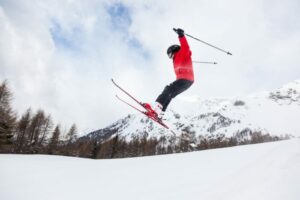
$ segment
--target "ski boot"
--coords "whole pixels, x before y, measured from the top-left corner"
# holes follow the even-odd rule
[[[143,106],[146,110],[145,114],[149,117],[151,118],[158,119],[158,114],[154,111],[149,103],[143,103]]]
[[[162,112],[162,105],[156,102],[155,101],[154,110],[149,103],[145,103],[143,104],[144,108],[148,111],[146,111],[146,115],[155,119],[157,119],[161,121],[162,121],[164,114],[163,110]]]

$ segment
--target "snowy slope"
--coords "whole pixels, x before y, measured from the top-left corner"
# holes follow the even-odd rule
[[[86,199],[127,200],[164,200],[168,199],[177,200],[187,199],[192,200],[206,199],[213,200],[280,200],[284,199],[293,200],[300,200],[300,194],[299,186],[300,181],[300,138],[278,142],[241,146],[236,147],[170,155],[124,159],[104,160],[95,160],[52,156],[30,155],[0,155],[0,200],[81,200]]]
[[[201,135],[208,136],[221,134],[230,137],[238,133],[245,132],[245,133],[259,131],[263,133],[268,133],[279,136],[288,135],[300,136],[300,127],[298,123],[300,114],[300,80],[286,84],[280,88],[270,92],[264,92],[257,94],[243,97],[225,98],[218,98],[206,99],[194,98],[192,101],[186,102],[186,108],[182,111],[175,112],[176,106],[176,101],[182,101],[183,97],[176,98],[170,107],[166,115],[166,123],[179,135],[184,132],[193,133],[197,136]],[[103,129],[94,132],[87,136],[96,138],[104,135],[108,133],[112,135],[117,133],[121,136],[125,137],[129,139],[134,135],[139,135],[146,133],[153,137],[159,137],[163,135],[169,136],[173,135],[141,114],[136,113],[130,115]],[[129,113],[132,109],[128,107]]]

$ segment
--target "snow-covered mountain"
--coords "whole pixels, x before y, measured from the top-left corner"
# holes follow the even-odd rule
[[[176,112],[174,107],[170,106],[170,108],[166,114],[166,122],[175,132],[177,137],[183,133],[191,134],[195,137],[203,136],[208,137],[222,135],[228,137],[239,135],[246,139],[251,133],[256,132],[267,133],[278,136],[289,135],[300,136],[300,127],[299,123],[300,109],[300,80],[297,80],[271,92],[262,92],[258,94],[241,97],[229,98],[219,98],[205,99],[197,98],[192,102],[187,102],[192,109],[184,114]],[[135,135],[147,134],[148,137],[174,136],[171,132],[161,127],[157,124],[143,115],[136,112],[136,114],[131,114],[124,118],[103,129],[98,130],[87,135],[88,138],[108,138],[113,135],[117,134],[129,140]]]

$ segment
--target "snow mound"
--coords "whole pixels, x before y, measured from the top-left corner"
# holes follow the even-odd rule
[[[213,200],[280,200],[284,199],[293,200],[300,200],[300,194],[299,186],[300,180],[300,139],[295,139],[284,141],[242,146],[196,152],[137,158],[105,160],[95,160],[53,156],[31,155],[0,155],[0,189],[0,197],[4,200],[64,200],[68,199],[73,200],[93,199],[126,200],[144,199],[149,200],[164,200],[168,199],[179,200],[185,199],[192,200],[206,199]]]

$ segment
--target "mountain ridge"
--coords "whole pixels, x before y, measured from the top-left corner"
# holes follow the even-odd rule
[[[214,137],[220,135],[227,137],[231,137],[245,132],[242,140],[249,137],[254,132],[260,132],[264,134],[270,134],[276,136],[292,135],[296,136],[300,136],[300,128],[296,123],[297,116],[300,116],[300,79],[286,84],[282,87],[270,92],[262,92],[257,94],[240,97],[228,98],[212,98],[203,100],[199,99],[192,103],[196,106],[191,113],[184,115],[175,112],[171,105],[165,117],[166,122],[176,133],[175,138],[183,134],[191,134],[195,137]],[[105,140],[115,135],[121,136],[128,141],[138,135],[142,135],[146,134],[147,137],[157,137],[155,138],[165,137],[169,138],[174,137],[171,132],[163,128],[140,113],[135,114],[130,114],[123,118],[104,128],[92,132],[81,138],[88,139]]]

